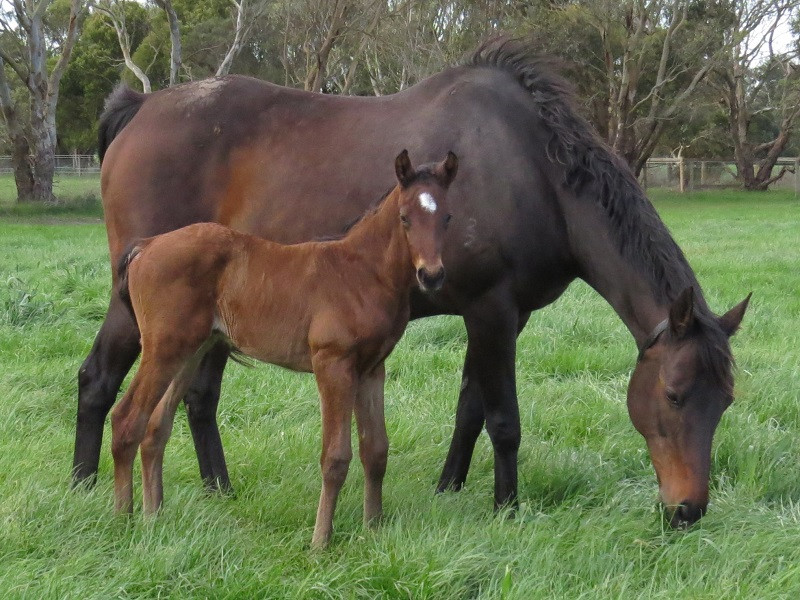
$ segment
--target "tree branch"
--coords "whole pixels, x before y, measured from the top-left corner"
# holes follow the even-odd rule
[[[156,4],[166,12],[168,19],[170,30],[171,45],[170,64],[170,86],[174,86],[177,82],[182,60],[182,53],[180,33],[180,24],[171,0],[154,0]]]
[[[6,63],[15,73],[23,84],[27,86],[27,84],[29,77],[29,71],[23,69],[19,63],[6,53],[6,51],[0,46],[0,59]]]
[[[79,0],[71,0],[69,21],[66,35],[62,44],[60,55],[48,78],[48,95],[52,104],[52,109],[55,110],[55,105],[57,101],[60,81],[71,57],[72,51],[78,38],[79,33],[88,10],[88,3],[84,4]]]
[[[152,91],[150,80],[143,70],[134,62],[131,56],[130,39],[126,27],[124,9],[124,2],[122,2],[122,8],[119,12],[113,11],[111,0],[104,0],[103,4],[98,3],[95,8],[102,14],[108,17],[116,33],[123,56],[126,67],[133,72],[142,84],[144,93],[148,93]]]

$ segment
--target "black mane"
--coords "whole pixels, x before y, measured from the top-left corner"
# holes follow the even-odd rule
[[[627,164],[601,139],[592,126],[578,111],[572,86],[558,73],[558,62],[552,58],[539,56],[522,40],[500,37],[483,43],[466,62],[467,66],[496,68],[508,72],[528,92],[543,126],[550,134],[547,155],[551,161],[563,168],[563,185],[575,193],[592,197],[603,209],[608,219],[610,231],[623,257],[646,277],[657,299],[670,304],[686,287],[693,286],[698,300],[695,328],[702,341],[699,351],[701,360],[718,383],[729,386],[732,358],[727,338],[703,299],[700,287],[689,264],[650,202]]]
[[[601,205],[609,220],[610,229],[623,256],[646,276],[659,301],[670,302],[689,286],[699,287],[688,263],[636,180],[628,165],[601,140],[590,123],[579,114],[571,85],[558,74],[558,61],[549,57],[538,56],[521,40],[498,38],[482,44],[466,63],[472,66],[486,66],[502,70],[513,76],[530,95],[543,125],[551,135],[547,149],[549,159],[564,168],[562,184],[578,194],[587,192]]]

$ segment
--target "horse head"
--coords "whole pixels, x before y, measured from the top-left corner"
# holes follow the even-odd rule
[[[719,318],[697,304],[693,288],[689,287],[671,304],[668,318],[656,327],[641,349],[638,362],[630,381],[627,400],[630,417],[635,427],[645,438],[658,479],[660,495],[673,527],[690,526],[705,513],[708,503],[712,437],[723,413],[733,400],[732,357],[728,340],[738,329],[749,302],[750,296]]]
[[[415,170],[410,161],[407,150],[403,150],[395,159],[395,169],[398,182],[400,218],[408,243],[419,286],[423,291],[438,290],[443,285],[445,273],[441,257],[444,234],[451,217],[447,200],[447,190],[454,179],[458,168],[458,159],[454,153],[448,152],[447,156],[442,162]]]

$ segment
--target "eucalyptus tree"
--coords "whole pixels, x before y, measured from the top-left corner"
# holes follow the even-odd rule
[[[12,148],[12,161],[17,189],[18,201],[52,201],[57,139],[56,130],[56,114],[61,80],[69,61],[87,10],[87,0],[14,0],[0,4],[0,107]],[[10,75],[18,80],[20,86],[14,86],[9,79]],[[14,93],[17,87],[21,93]]]

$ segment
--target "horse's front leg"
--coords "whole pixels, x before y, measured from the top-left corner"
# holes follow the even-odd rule
[[[357,390],[357,380],[354,367],[350,360],[324,351],[319,351],[314,356],[312,361],[320,396],[322,420],[322,452],[320,461],[323,481],[311,546],[318,549],[326,547],[331,537],[333,517],[338,496],[347,474],[352,456],[351,439],[351,423]]]
[[[453,438],[437,490],[460,489],[465,482],[476,440],[485,421],[494,448],[495,492],[495,507],[516,502],[517,488],[517,457],[520,440],[519,411],[516,397],[515,369],[516,337],[526,322],[530,313],[519,313],[508,290],[496,290],[470,306],[463,314],[468,334],[468,344]]]
[[[359,382],[355,407],[355,411],[359,440],[359,452],[365,475],[364,502],[364,521],[367,526],[376,526],[382,515],[382,485],[386,469],[388,456],[388,437],[386,431],[384,412],[384,394],[385,372],[384,364],[382,361],[373,371],[362,376]]]

